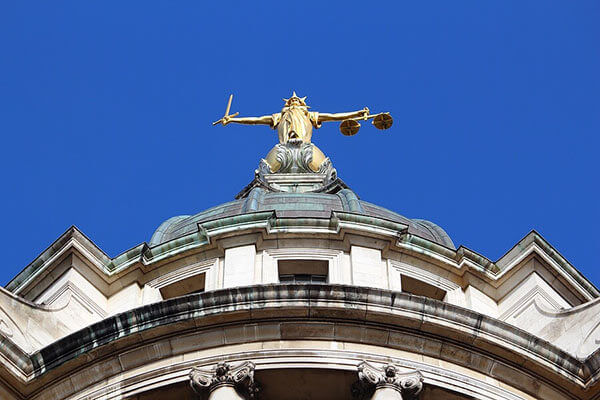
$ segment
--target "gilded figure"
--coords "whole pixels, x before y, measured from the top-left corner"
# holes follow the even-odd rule
[[[323,122],[338,121],[343,121],[341,128],[343,134],[350,135],[355,134],[360,126],[357,120],[374,118],[374,125],[380,129],[387,129],[391,124],[391,118],[388,113],[370,115],[368,107],[357,111],[341,113],[322,113],[314,111],[308,111],[309,107],[306,103],[306,97],[298,97],[294,91],[290,98],[284,99],[285,105],[279,113],[257,117],[236,117],[239,113],[229,115],[233,95],[230,96],[224,117],[217,121],[213,125],[221,124],[226,125],[232,123],[251,125],[267,125],[278,131],[279,143],[284,144],[292,140],[300,140],[305,143],[311,143],[313,128],[320,128]],[[380,119],[383,125],[377,124]]]

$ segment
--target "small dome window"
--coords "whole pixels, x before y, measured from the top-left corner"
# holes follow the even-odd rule
[[[401,275],[401,287],[403,292],[435,299],[438,300],[444,300],[446,296],[447,292],[444,290],[420,280],[405,275]]]
[[[328,270],[329,268],[328,261],[324,260],[279,260],[278,265],[279,283],[328,283]]]
[[[175,282],[159,289],[164,300],[172,298],[186,295],[196,293],[204,292],[205,288],[205,273],[201,273]]]

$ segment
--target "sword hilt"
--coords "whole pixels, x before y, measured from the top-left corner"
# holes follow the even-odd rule
[[[222,123],[224,121],[225,117],[229,117],[232,118],[240,114],[237,112],[231,115],[226,115],[222,118],[212,123],[213,126],[220,124],[218,123]]]
[[[232,118],[240,114],[239,113],[239,112],[232,114],[234,115],[229,115],[230,110],[232,102],[233,96],[233,94],[230,94],[230,95],[226,108],[225,112],[224,117],[220,119],[217,121],[213,122],[212,126],[218,125],[218,124],[223,122],[225,118],[229,117]]]

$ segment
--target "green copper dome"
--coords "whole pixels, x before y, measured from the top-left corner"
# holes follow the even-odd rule
[[[410,219],[382,207],[358,199],[355,193],[349,189],[343,189],[334,194],[326,193],[303,193],[271,192],[260,187],[254,187],[249,191],[248,195],[243,198],[214,207],[194,215],[186,215],[173,217],[162,223],[152,236],[150,246],[161,244],[197,231],[199,223],[250,213],[262,211],[274,211],[278,218],[330,218],[333,211],[353,213],[387,220],[407,225],[409,233],[419,236],[449,248],[455,249],[453,242],[443,229],[429,221],[417,219]]]

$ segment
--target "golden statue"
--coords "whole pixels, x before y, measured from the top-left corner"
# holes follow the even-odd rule
[[[373,118],[373,125],[379,129],[387,129],[392,125],[393,121],[389,113],[383,113],[371,115],[367,107],[358,111],[342,113],[321,113],[314,111],[308,111],[309,106],[305,103],[306,97],[299,98],[294,91],[290,99],[283,99],[285,105],[279,113],[257,117],[236,117],[240,113],[229,114],[231,106],[233,95],[230,96],[224,116],[212,125],[220,124],[225,125],[232,123],[251,125],[268,125],[273,129],[277,129],[280,144],[284,145],[288,143],[296,142],[311,143],[313,127],[319,129],[323,122],[338,121],[343,121],[339,130],[345,135],[350,136],[356,134],[360,127],[358,120],[367,120]],[[327,157],[313,144],[313,159],[310,166],[313,171],[317,171],[320,165]],[[265,157],[273,172],[278,171],[280,163],[276,159],[275,148]]]

